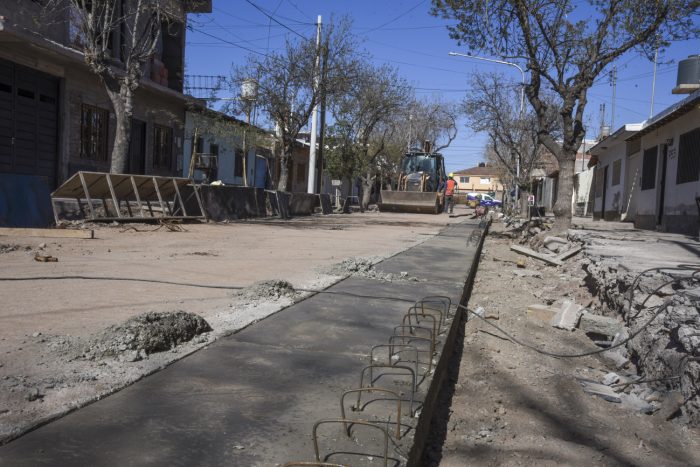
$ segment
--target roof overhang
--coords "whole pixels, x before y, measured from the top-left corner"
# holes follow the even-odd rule
[[[641,137],[662,126],[692,111],[696,106],[700,105],[700,88],[692,93],[687,97],[679,102],[669,107],[646,122],[643,128],[635,134],[627,139],[634,140]]]
[[[624,125],[612,134],[606,137],[589,149],[587,152],[595,157],[599,156],[612,147],[625,141],[642,129],[644,123],[637,123]]]

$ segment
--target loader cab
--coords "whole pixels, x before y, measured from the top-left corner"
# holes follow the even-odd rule
[[[428,186],[424,187],[424,191],[441,191],[444,187],[447,178],[444,165],[444,158],[441,154],[435,153],[415,153],[405,154],[401,162],[400,172],[410,178],[408,179],[419,178],[411,175],[418,174],[422,175],[425,174],[429,176],[428,181]]]

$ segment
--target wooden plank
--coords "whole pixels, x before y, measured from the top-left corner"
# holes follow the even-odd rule
[[[0,236],[40,237],[51,238],[75,238],[90,239],[94,238],[94,230],[52,229],[28,228],[0,228]]]
[[[558,258],[542,254],[528,248],[517,245],[511,245],[509,249],[517,253],[525,255],[556,266],[559,266],[563,264]]]
[[[568,259],[568,258],[573,256],[579,252],[583,249],[583,245],[579,245],[569,250],[564,252],[556,257],[557,260],[562,261]]]

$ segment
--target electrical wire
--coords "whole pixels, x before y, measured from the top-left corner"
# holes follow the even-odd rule
[[[536,352],[540,354],[556,358],[580,358],[604,353],[627,344],[644,330],[663,312],[667,309],[671,302],[667,301],[659,307],[647,321],[627,337],[619,342],[609,347],[586,352],[570,353],[562,353],[552,352],[538,348],[534,345],[517,338],[501,327],[491,322],[466,306],[458,304],[451,305],[464,311],[469,315],[476,317],[501,333],[507,340]],[[234,290],[240,290],[246,288],[242,286],[200,284],[152,279],[118,277],[112,276],[94,277],[79,275],[66,275],[62,276],[38,276],[11,278],[0,277],[0,281],[68,280],[92,280],[125,281],[155,283],[202,288]],[[370,295],[324,289],[295,288],[296,291],[320,294],[338,295],[370,299],[396,301],[415,304],[415,300],[406,299],[394,296]],[[692,275],[674,279],[674,281],[691,280],[700,280],[700,265],[681,264],[675,267],[663,267],[651,268],[639,273],[633,282],[634,286],[644,274],[654,271],[670,270],[685,271],[693,271]],[[669,284],[665,284],[655,290],[657,291]],[[632,299],[633,295],[633,288],[630,296]],[[648,295],[654,295],[654,291]]]
[[[308,38],[279,21],[266,11],[250,0],[244,0],[249,4],[259,11],[271,20],[293,33],[305,40]]]

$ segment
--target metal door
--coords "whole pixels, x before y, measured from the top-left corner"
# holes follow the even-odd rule
[[[40,176],[50,189],[55,188],[58,156],[58,78],[0,59],[0,173]]]

